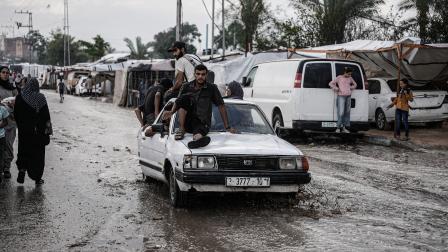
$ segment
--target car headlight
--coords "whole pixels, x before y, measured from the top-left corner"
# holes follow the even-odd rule
[[[297,161],[295,157],[284,157],[279,159],[279,165],[280,169],[296,169],[297,165]]]
[[[217,167],[216,162],[216,160],[214,156],[203,156],[185,155],[184,158],[184,168],[191,169],[213,169]]]

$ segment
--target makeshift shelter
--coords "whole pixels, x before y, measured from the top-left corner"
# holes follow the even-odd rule
[[[290,52],[284,51],[282,52],[262,52],[254,54],[249,53],[246,58],[244,55],[228,60],[221,61],[215,62],[206,62],[205,65],[215,74],[214,83],[217,84],[221,91],[224,89],[225,85],[233,81],[241,82],[243,77],[245,77],[253,66],[265,62],[280,60],[284,60],[292,58],[306,58],[311,57],[305,54],[292,53]]]
[[[424,85],[431,82],[434,82],[446,84],[448,77],[448,44],[420,44],[421,40],[417,38],[405,38],[399,41],[384,41],[358,40],[342,44],[330,45],[312,48],[302,49],[294,49],[293,51],[301,53],[321,53],[325,54],[327,58],[341,58],[359,61],[363,64],[369,77],[384,75],[389,75],[398,78],[406,78],[410,80],[413,85]]]

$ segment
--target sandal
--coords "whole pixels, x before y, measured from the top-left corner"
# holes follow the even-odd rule
[[[185,130],[178,129],[175,134],[175,137],[174,135],[175,140],[181,140],[183,139],[185,134]]]

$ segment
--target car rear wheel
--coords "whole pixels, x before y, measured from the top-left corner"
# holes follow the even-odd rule
[[[276,133],[278,133],[278,130],[282,127],[284,126],[282,115],[280,113],[276,112],[273,117],[272,123],[273,125],[273,127]]]
[[[390,125],[388,121],[387,123],[386,116],[383,110],[379,109],[376,113],[375,120],[376,128],[380,130],[388,130],[390,129]]]
[[[181,192],[176,181],[174,172],[172,168],[170,168],[169,181],[169,191],[170,203],[175,207],[183,207],[187,205],[188,193],[188,192]]]

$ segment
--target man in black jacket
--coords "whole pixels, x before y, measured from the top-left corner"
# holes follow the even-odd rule
[[[171,111],[164,116],[169,117],[177,111],[179,118],[179,128],[175,134],[175,139],[180,140],[184,138],[185,131],[193,134],[193,141],[188,143],[188,148],[197,148],[206,146],[210,143],[210,139],[207,135],[211,125],[212,105],[217,105],[226,130],[235,134],[235,130],[230,127],[226,110],[223,99],[216,85],[207,82],[206,79],[208,69],[202,64],[195,67],[195,80],[186,84],[180,89],[182,90]]]

